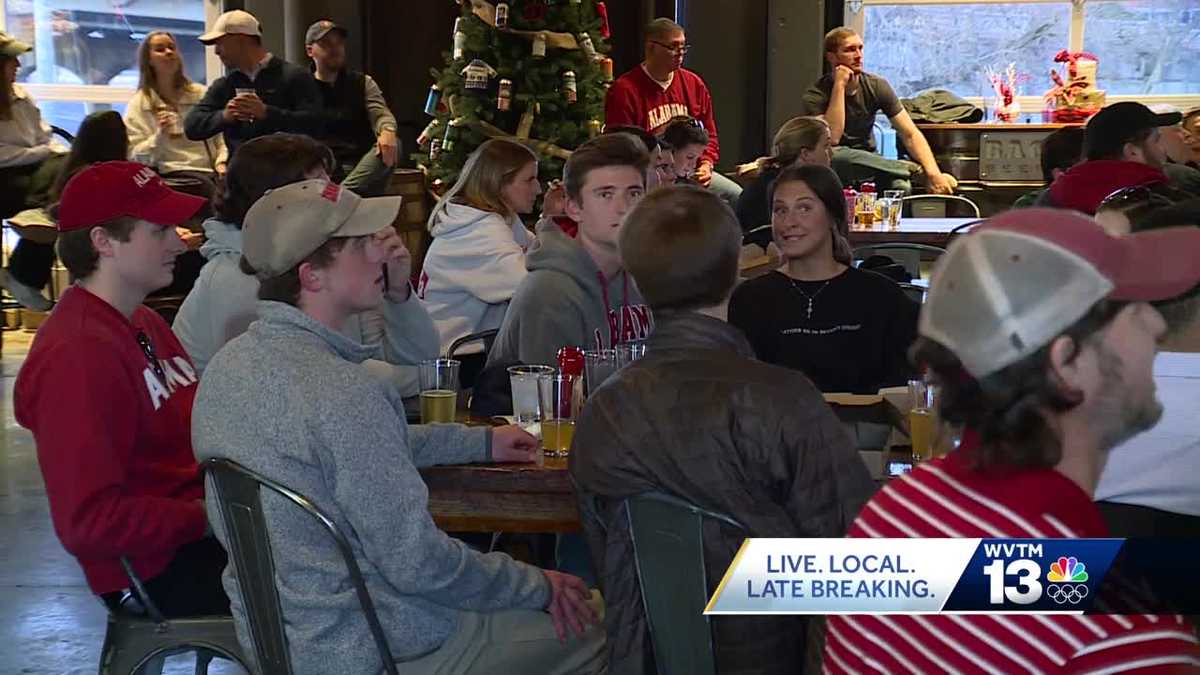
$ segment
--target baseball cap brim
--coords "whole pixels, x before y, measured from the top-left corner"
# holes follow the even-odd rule
[[[26,53],[32,51],[33,47],[26,43],[13,39],[3,45],[0,49],[0,54],[14,58]]]
[[[343,38],[348,38],[348,31],[343,27],[336,25],[331,25],[328,28],[307,36],[306,41],[306,45],[310,45],[319,41],[332,32],[337,32],[341,34]]]
[[[1114,289],[1109,295],[1112,299],[1127,301],[1153,301],[1166,300],[1184,294],[1200,284],[1200,266],[1196,262],[1200,257],[1200,227],[1184,226],[1140,232],[1121,238],[1125,253],[1120,266],[1113,274]]]
[[[159,225],[166,226],[180,225],[190,219],[203,207],[206,202],[204,198],[168,189],[164,191],[161,198],[138,208],[135,213],[130,213],[131,216]]]
[[[1183,117],[1182,113],[1175,111],[1176,112],[1155,113],[1155,126],[1159,127],[1168,126],[1173,126],[1180,123]]]
[[[210,45],[217,41],[220,38],[226,35],[227,33],[223,31],[212,31],[201,35],[197,38],[202,44]]]
[[[389,196],[363,199],[351,214],[349,218],[331,234],[331,238],[338,238],[368,236],[384,230],[392,226],[399,212],[402,200],[401,196]]]

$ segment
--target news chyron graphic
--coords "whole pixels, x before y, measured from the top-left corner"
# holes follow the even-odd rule
[[[1016,612],[1083,613],[1092,609],[1102,584],[1125,540],[1119,539],[746,539],[708,604],[706,614],[837,614]]]

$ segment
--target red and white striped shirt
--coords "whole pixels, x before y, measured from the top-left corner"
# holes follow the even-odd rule
[[[925,615],[829,616],[824,655],[825,673],[1082,673],[1179,672],[1200,666],[1200,647],[1191,626],[1180,616],[1152,615]],[[964,458],[971,449],[965,445],[953,454],[922,465],[906,476],[891,481],[864,508],[846,536],[865,538],[981,537],[992,538],[1078,538],[1110,536],[1100,514],[1088,495],[1065,475],[1049,469],[984,474],[971,470]]]

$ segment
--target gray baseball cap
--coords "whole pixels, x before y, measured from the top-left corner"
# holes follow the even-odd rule
[[[307,29],[305,39],[305,44],[310,45],[320,40],[332,31],[340,32],[344,38],[348,36],[347,30],[341,26],[330,20],[324,19],[314,23]]]
[[[8,57],[15,58],[34,49],[31,45],[20,41],[4,32],[0,31],[0,55]]]

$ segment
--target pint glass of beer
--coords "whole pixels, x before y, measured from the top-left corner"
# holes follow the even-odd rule
[[[420,362],[420,411],[422,424],[441,423],[451,423],[455,421],[460,362],[452,359],[433,359]]]
[[[580,403],[577,394],[577,376],[557,374],[538,379],[539,402],[541,409],[541,428],[542,444],[546,466],[551,467],[565,468],[573,439],[576,417]]]

